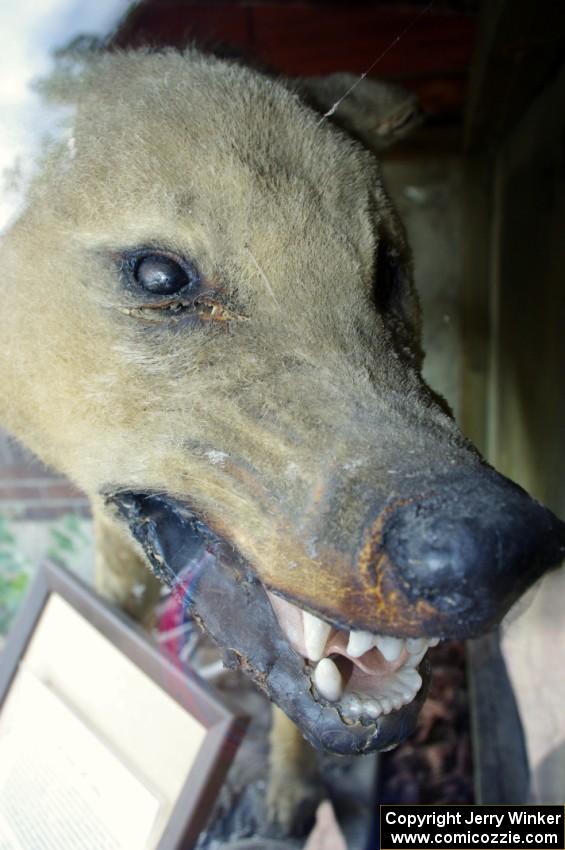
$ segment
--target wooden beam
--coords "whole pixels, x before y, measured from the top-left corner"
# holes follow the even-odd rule
[[[465,119],[464,142],[466,152],[495,149],[521,117],[532,100],[556,74],[565,60],[565,3],[554,0],[484,0],[480,17],[475,54],[472,62]]]

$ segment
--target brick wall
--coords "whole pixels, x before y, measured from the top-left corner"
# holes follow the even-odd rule
[[[89,505],[87,497],[65,478],[44,466],[41,462],[7,435],[0,431],[0,513],[11,519],[20,520],[49,520],[70,512],[88,516],[89,512]]]

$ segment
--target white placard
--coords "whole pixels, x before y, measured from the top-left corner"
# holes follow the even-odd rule
[[[159,808],[159,801],[143,784],[47,685],[25,670],[20,670],[0,715],[0,850],[127,850],[143,850],[147,847]]]

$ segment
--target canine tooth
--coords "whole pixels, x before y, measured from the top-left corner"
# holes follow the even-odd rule
[[[303,611],[304,640],[307,656],[312,661],[319,661],[322,657],[329,634],[331,630],[331,626],[308,612]]]
[[[400,656],[404,647],[404,641],[405,640],[389,636],[377,636],[375,640],[375,644],[387,662],[391,663],[397,660]]]
[[[430,647],[434,647],[438,645],[440,641],[440,637],[433,637],[428,640],[429,644]]]
[[[324,658],[319,661],[316,667],[314,674],[314,682],[321,695],[329,701],[334,702],[338,700],[342,694],[343,690],[341,675],[335,663],[329,658]]]
[[[351,631],[347,647],[347,653],[354,658],[358,658],[373,646],[375,640],[375,636],[368,632],[362,631]]]

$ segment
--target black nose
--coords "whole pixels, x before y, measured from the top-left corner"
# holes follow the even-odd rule
[[[383,546],[406,594],[414,602],[424,599],[445,615],[462,616],[471,624],[483,628],[499,620],[518,597],[550,567],[559,564],[565,556],[565,524],[511,481],[488,467],[481,466],[450,480],[438,481],[431,496],[405,504],[391,515],[383,530]]]

